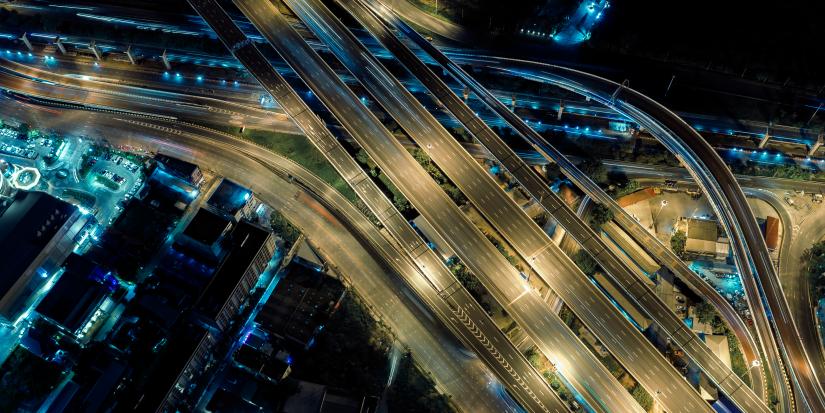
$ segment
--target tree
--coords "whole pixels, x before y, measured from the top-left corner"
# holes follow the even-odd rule
[[[356,154],[356,158],[357,162],[364,166],[368,168],[372,176],[377,176],[377,166],[373,160],[369,156],[364,149],[359,149]]]
[[[715,308],[710,304],[706,302],[700,302],[695,308],[695,312],[697,317],[700,322],[710,324],[717,315]]]
[[[595,204],[591,211],[589,221],[590,226],[598,231],[606,223],[610,221],[614,218],[613,212],[607,207],[601,204]]]
[[[649,393],[643,388],[638,384],[632,389],[631,393],[633,397],[642,407],[645,411],[650,411],[653,405],[653,399]]]
[[[18,127],[18,132],[20,136],[24,138],[28,137],[28,135],[30,131],[30,125],[27,123],[21,123]]]
[[[671,238],[671,247],[675,254],[681,258],[684,258],[685,251],[687,238],[685,233],[681,231],[677,231]]]
[[[574,262],[582,271],[585,275],[591,276],[596,273],[599,269],[599,265],[587,252],[583,250],[579,250],[573,257]]]
[[[274,232],[284,240],[288,249],[297,239],[300,235],[300,231],[294,226],[278,211],[273,210],[270,217],[270,223]]]
[[[601,184],[604,184],[608,182],[608,175],[607,170],[603,163],[599,159],[589,158],[582,161],[578,166],[578,167],[584,174],[588,176],[594,181]]]

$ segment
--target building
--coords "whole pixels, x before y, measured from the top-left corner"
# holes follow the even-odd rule
[[[188,162],[163,154],[157,154],[154,158],[162,170],[167,173],[183,180],[190,184],[197,186],[203,179],[202,172],[198,166],[192,163]]]
[[[643,201],[646,201],[656,196],[656,192],[654,188],[646,188],[634,192],[630,194],[620,197],[617,201],[618,205],[623,208],[630,206]]]
[[[165,347],[161,351],[156,367],[144,381],[144,387],[138,396],[135,404],[123,407],[131,411],[142,412],[173,413],[179,411],[192,411],[191,406],[187,406],[187,402],[192,390],[192,385],[195,380],[211,361],[211,351],[217,344],[216,338],[209,330],[188,322],[175,328],[175,333],[169,337]]]
[[[712,258],[720,260],[726,259],[729,254],[729,244],[726,238],[719,236],[718,229],[716,222],[710,220],[682,217],[677,224],[677,228],[685,233],[687,238],[685,246],[685,253],[694,258]]]
[[[84,256],[72,254],[66,260],[63,273],[57,282],[36,308],[37,312],[80,340],[88,339],[89,330],[96,321],[104,316],[115,304],[107,298],[117,287],[117,280],[109,273]]]
[[[121,382],[128,370],[126,364],[113,349],[101,345],[100,351],[91,352],[93,358],[87,365],[81,366],[82,370],[73,376],[50,406],[48,411],[53,413],[74,412],[98,413],[110,411],[108,400],[111,394]]]
[[[239,221],[244,216],[251,216],[257,204],[250,190],[224,178],[209,199],[207,203],[211,206],[227,214],[233,218],[235,222]]]
[[[312,268],[307,267],[294,260],[286,269],[286,273],[279,282],[269,299],[261,309],[255,320],[263,330],[269,332],[272,336],[289,341],[305,348],[311,346],[315,336],[338,307],[345,291],[344,287],[340,281]]]
[[[189,252],[193,253],[199,257],[215,261],[220,261],[223,257],[225,251],[222,245],[227,234],[231,231],[232,223],[230,219],[223,214],[208,207],[204,208],[200,208],[185,229],[176,239],[176,243]]]
[[[766,245],[770,251],[774,251],[779,245],[779,241],[780,221],[775,217],[771,216],[767,216],[764,226],[764,231],[763,233]]]
[[[0,200],[0,271],[0,323],[14,323],[37,299],[36,293],[44,286],[48,278],[55,273],[66,258],[72,251],[88,220],[75,206],[42,192],[18,191],[13,198]]]
[[[195,311],[207,320],[208,324],[220,330],[225,331],[246,300],[248,295],[257,282],[258,278],[267,268],[275,252],[275,238],[271,232],[255,224],[243,220],[237,224],[232,231],[227,244],[228,254],[216,271],[195,304]]]

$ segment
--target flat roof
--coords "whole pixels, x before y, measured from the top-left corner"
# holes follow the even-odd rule
[[[293,262],[290,264],[288,273],[279,282],[272,295],[262,308],[255,320],[266,330],[272,333],[295,340],[305,345],[314,335],[316,328],[324,322],[333,310],[333,306],[343,294],[344,288],[340,281],[315,270]]]
[[[33,191],[18,191],[12,199],[0,201],[0,264],[0,297],[6,294],[38,255],[77,209],[73,205],[45,193]]]
[[[224,178],[209,199],[208,204],[231,215],[236,214],[249,200],[252,194],[250,190],[239,185],[225,178]]]
[[[53,287],[36,308],[38,313],[60,324],[68,330],[73,332],[81,328],[92,313],[111,291],[108,287],[102,284],[106,279],[106,271],[86,257],[72,254],[65,260],[65,270]]]
[[[264,228],[246,221],[241,221],[235,227],[230,236],[230,252],[213,276],[206,288],[198,299],[196,305],[197,311],[211,319],[215,318],[231,295],[255,257],[265,244],[271,233]]]
[[[230,220],[226,217],[207,208],[200,208],[182,233],[187,236],[206,245],[212,245],[218,241],[231,224]]]
[[[690,239],[716,242],[718,238],[718,232],[717,225],[715,221],[691,218],[687,218],[687,231],[686,236]]]
[[[171,156],[159,153],[153,158],[159,163],[169,172],[184,178],[188,178],[199,169],[197,165]]]
[[[206,330],[193,324],[185,324],[176,329],[176,333],[168,339],[167,345],[162,351],[156,363],[156,367],[147,378],[145,386],[134,411],[155,411],[160,407],[184,370],[189,364],[195,351],[208,334]]]
[[[642,189],[627,195],[620,197],[617,201],[618,205],[623,208],[634,204],[643,201],[650,199],[656,195],[654,189],[647,187],[649,188]]]
[[[765,223],[765,229],[764,233],[766,245],[768,248],[772,250],[777,248],[779,243],[779,235],[780,221],[775,217],[771,216],[767,216]]]

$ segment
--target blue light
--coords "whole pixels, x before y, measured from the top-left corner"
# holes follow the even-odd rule
[[[175,78],[176,77],[180,78],[181,76],[182,75],[178,72],[176,72],[175,74]]]
[[[196,78],[196,80],[200,82],[201,81],[203,81],[203,77],[202,75],[198,75]]]
[[[27,57],[32,57],[33,56],[32,53],[29,52],[27,55],[29,56]]]
[[[163,72],[163,76],[164,78],[168,78],[170,75],[168,71],[164,71],[166,72]]]

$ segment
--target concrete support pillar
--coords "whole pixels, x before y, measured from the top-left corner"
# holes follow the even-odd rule
[[[512,95],[511,98],[511,110],[514,111],[515,111],[516,105],[516,99],[515,95]]]
[[[564,114],[565,104],[563,100],[560,102],[559,108],[557,114],[557,120],[561,120],[562,118],[563,112]]]
[[[27,33],[24,33],[19,40],[21,40],[25,45],[28,49],[29,51],[33,51],[33,47],[29,39],[28,38]]]
[[[470,91],[468,87],[465,87],[463,90],[463,97],[465,102],[467,102],[468,99],[470,94]]]

